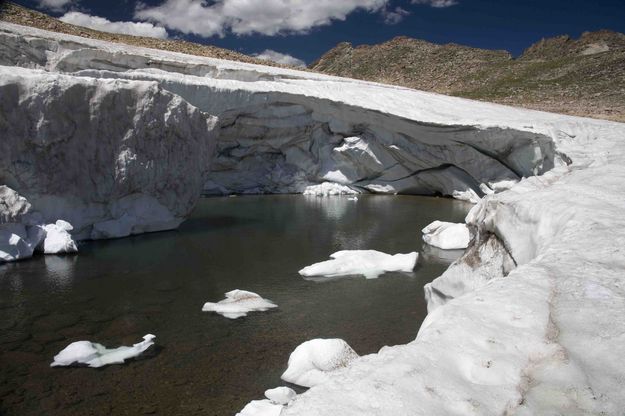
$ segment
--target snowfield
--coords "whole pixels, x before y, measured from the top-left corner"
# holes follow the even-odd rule
[[[429,313],[415,341],[355,359],[289,403],[281,415],[511,415],[586,414],[621,415],[625,406],[625,191],[625,124],[531,111],[371,83],[290,70],[210,59],[114,44],[21,27],[3,22],[0,26],[0,118],[0,182],[19,194],[12,203],[29,202],[46,225],[61,219],[72,223],[77,238],[103,238],[176,227],[201,194],[300,192],[328,181],[362,192],[393,193],[436,193],[480,200],[466,218],[473,239],[464,256],[425,289]],[[104,95],[123,102],[134,114],[127,126],[102,142],[111,158],[100,158],[96,141],[80,134],[98,123],[111,123],[113,107],[96,100]],[[20,223],[19,207],[0,204],[1,227]],[[103,109],[89,118],[74,110],[86,102]],[[59,145],[59,154],[44,160],[40,150]],[[164,131],[168,140],[160,144],[154,131]],[[60,169],[61,174],[44,176],[51,169]],[[43,99],[53,103],[50,108],[39,104]]]

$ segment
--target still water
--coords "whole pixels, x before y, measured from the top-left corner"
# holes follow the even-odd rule
[[[201,199],[191,217],[178,230],[115,240],[82,243],[76,256],[40,256],[32,260],[0,267],[0,415],[224,415],[233,415],[252,399],[262,399],[264,390],[281,385],[280,374],[285,370],[289,354],[298,344],[313,338],[344,338],[360,355],[376,352],[383,346],[407,343],[414,339],[426,312],[422,286],[442,273],[449,263],[437,251],[421,255],[413,273],[388,273],[373,281],[360,277],[307,281],[296,272],[303,267],[328,258],[329,254],[342,249],[374,249],[393,254],[423,250],[419,230],[433,220],[462,221],[470,205],[449,199],[407,196],[361,196],[357,202],[343,197],[324,198],[289,195]],[[146,333],[156,334],[156,345],[137,360],[100,369],[78,368],[49,368],[52,357],[72,341],[89,340],[113,347],[139,342]],[[254,291],[278,304],[279,308],[233,320],[200,311],[204,302],[222,300],[224,293],[235,288]]]

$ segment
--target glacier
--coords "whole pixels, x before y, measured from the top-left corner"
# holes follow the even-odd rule
[[[465,253],[442,275],[424,288],[429,312],[414,341],[351,360],[280,411],[282,415],[365,415],[621,414],[625,404],[625,289],[622,282],[625,275],[625,124],[519,109],[367,82],[120,45],[0,23],[0,182],[20,195],[0,204],[1,230],[68,221],[75,239],[108,238],[174,228],[187,216],[199,195],[302,192],[327,182],[361,193],[449,195],[476,203],[466,220],[472,239]],[[22,213],[28,204],[39,217],[36,222]],[[18,253],[27,249],[7,231]]]

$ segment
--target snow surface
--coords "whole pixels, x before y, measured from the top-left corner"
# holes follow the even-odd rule
[[[306,387],[312,387],[327,382],[334,371],[347,366],[358,357],[357,353],[342,339],[313,339],[300,344],[290,355],[288,362],[288,367],[281,377],[284,381]]]
[[[202,306],[202,311],[207,312],[214,312],[230,319],[234,319],[245,316],[250,312],[257,311],[265,311],[269,309],[278,307],[277,305],[255,293],[236,289],[225,294],[226,298],[216,303],[207,302]]]
[[[299,274],[306,277],[313,277],[317,276],[330,277],[335,277],[353,275],[363,275],[368,279],[373,279],[378,277],[385,272],[412,272],[415,266],[418,258],[418,253],[414,252],[406,254],[399,254],[391,255],[374,250],[343,250],[330,255],[332,260],[316,263],[300,270]]]
[[[265,391],[265,397],[273,403],[277,404],[286,405],[292,401],[297,395],[295,391],[287,387],[276,387],[278,388],[270,389]]]
[[[527,415],[584,414],[621,415],[625,405],[625,294],[623,280],[625,273],[625,124],[532,111],[324,75],[217,60],[103,42],[1,23],[0,33],[0,77],[3,87],[2,114],[10,113],[22,100],[8,101],[20,90],[35,102],[55,101],[52,86],[111,92],[146,97],[141,91],[155,87],[161,96],[146,100],[155,111],[173,100],[207,114],[219,116],[216,155],[204,181],[196,167],[177,178],[148,175],[130,189],[148,192],[181,220],[203,187],[205,193],[303,192],[306,187],[329,181],[371,192],[394,193],[438,193],[472,199],[477,204],[465,221],[476,233],[471,248],[428,288],[428,315],[415,341],[354,360],[281,410],[283,416],[341,415],[346,416],[505,414]],[[64,199],[61,187],[69,184],[55,176],[49,184],[56,193],[40,199],[42,172],[22,172],[10,155],[21,154],[15,135],[7,135],[0,153],[0,180],[25,197],[28,203],[48,217],[46,225],[63,217],[80,230],[86,224],[120,218],[108,213],[116,194],[101,192],[103,202],[89,210],[95,200],[75,201]],[[76,162],[85,160],[80,141],[58,150]],[[0,205],[0,218],[25,225],[18,210],[7,210]],[[75,176],[91,178],[114,177],[112,163],[98,175]],[[47,143],[51,135],[41,134],[31,148]],[[160,124],[165,128],[179,127],[181,118]],[[170,204],[180,193],[186,196],[184,205]],[[173,151],[165,154],[184,162],[188,159]],[[204,147],[191,145],[189,158]],[[34,115],[28,107],[18,107],[17,112]],[[496,193],[484,196],[483,183]],[[68,131],[59,123],[53,131]],[[200,184],[181,188],[189,180]],[[120,152],[122,162],[133,158]],[[138,146],[144,153],[153,148]]]
[[[143,341],[133,345],[132,347],[122,346],[117,348],[109,349],[100,344],[87,341],[81,341],[73,342],[55,356],[51,367],[62,366],[69,366],[73,364],[85,364],[91,367],[96,368],[112,364],[122,364],[128,359],[137,357],[154,344],[155,335],[148,334],[143,337]]]
[[[264,399],[262,400],[254,400],[247,404],[236,416],[280,416],[284,407],[283,405],[273,403],[269,400]]]
[[[466,224],[453,223],[440,221],[437,220],[422,229],[423,236],[422,237],[424,242],[430,245],[446,250],[463,249],[467,248],[470,241],[470,233]]]

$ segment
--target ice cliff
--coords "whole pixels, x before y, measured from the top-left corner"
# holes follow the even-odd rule
[[[0,23],[0,132],[0,181],[21,195],[8,210],[0,205],[2,221],[21,221],[20,206],[25,200],[48,221],[68,220],[80,238],[102,238],[175,227],[189,211],[200,194],[299,192],[327,181],[361,192],[398,193],[437,193],[475,199],[484,196],[467,217],[472,239],[466,253],[426,289],[430,312],[415,341],[358,358],[291,402],[282,415],[366,415],[621,414],[625,406],[625,292],[625,219],[625,125],[511,108],[383,85],[302,72],[223,61],[107,43]]]

